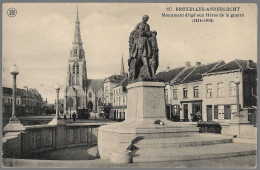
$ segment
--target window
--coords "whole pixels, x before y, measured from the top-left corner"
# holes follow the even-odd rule
[[[211,98],[212,96],[212,84],[206,84],[206,98]]]
[[[217,96],[220,97],[224,97],[224,83],[218,83],[217,86]]]
[[[231,105],[231,119],[233,119],[237,111],[237,105]]]
[[[10,99],[8,97],[8,105],[10,103]]]
[[[74,54],[77,55],[77,50],[74,50]]]
[[[219,105],[218,108],[218,119],[224,119],[224,105]]]
[[[75,74],[75,64],[73,64],[73,74]]]
[[[187,88],[183,88],[183,98],[187,98],[188,96],[188,89]]]
[[[115,89],[114,91],[113,89],[115,95],[116,92]]]
[[[175,89],[173,91],[173,99],[177,99],[178,97],[178,91],[179,90]]]
[[[118,94],[118,89],[116,89],[116,94]]]
[[[77,74],[79,74],[79,64],[77,64]]]
[[[89,98],[92,98],[92,93],[90,91],[89,96]]]
[[[105,88],[105,92],[108,93],[109,93],[109,87],[107,85]]]
[[[121,98],[119,96],[119,105],[121,105]]]
[[[173,105],[173,115],[179,115],[179,105]]]
[[[194,89],[194,97],[199,97],[199,90],[198,86],[195,86]]]
[[[231,97],[232,96],[236,96],[236,85],[232,80],[229,85],[230,85],[229,91],[230,90],[229,92]]]
[[[121,88],[119,88],[119,93],[121,93]]]

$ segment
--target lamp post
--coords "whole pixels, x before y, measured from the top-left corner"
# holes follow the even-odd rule
[[[66,108],[65,109],[66,113],[65,113],[67,116],[68,112],[68,107],[67,96],[68,98],[67,93],[67,86],[65,89],[65,102]]]
[[[13,101],[12,104],[12,117],[9,119],[12,121],[18,121],[18,119],[16,117],[16,77],[19,73],[19,69],[18,68],[15,64],[11,67],[10,72],[13,76],[13,86],[12,101]]]
[[[239,117],[240,108],[239,103],[239,88],[240,80],[237,76],[234,81],[234,82],[236,85],[236,99],[237,111],[235,115],[235,117]]]
[[[56,91],[57,95],[56,109],[56,117],[60,118],[59,117],[59,95],[60,85],[57,83],[55,86]]]
[[[10,119],[8,124],[4,127],[4,131],[5,133],[9,133],[23,131],[25,130],[24,126],[19,122],[18,118],[16,118],[16,77],[19,73],[19,70],[17,66],[15,65],[14,65],[10,68],[10,72],[13,76],[13,85],[12,102],[12,115]]]

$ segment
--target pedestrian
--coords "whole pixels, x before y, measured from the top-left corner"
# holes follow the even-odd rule
[[[64,121],[67,123],[66,113],[65,115],[64,113]]]
[[[76,116],[75,111],[72,116],[73,118],[74,123],[76,120]]]

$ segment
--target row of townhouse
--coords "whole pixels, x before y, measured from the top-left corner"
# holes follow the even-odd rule
[[[196,63],[195,66],[191,66],[190,62],[186,62],[185,66],[172,69],[168,69],[157,74],[158,79],[164,81],[166,85],[165,91],[167,114],[168,119],[172,119],[177,116],[182,121],[189,121],[196,114],[202,116],[202,120],[207,121],[229,122],[237,111],[236,108],[236,86],[234,82],[236,78],[240,78],[239,91],[239,101],[241,109],[246,109],[252,112],[256,110],[256,94],[257,84],[256,80],[257,76],[257,72],[256,63],[250,60],[239,60],[237,59],[226,64],[224,61],[219,61],[206,64]]]
[[[35,89],[23,89],[17,88],[16,97],[16,102],[17,114],[21,116],[26,115],[40,115],[42,112],[43,100],[39,92]],[[11,116],[12,108],[12,92],[13,92],[12,88],[5,87],[1,88],[3,89],[3,112],[4,116]]]

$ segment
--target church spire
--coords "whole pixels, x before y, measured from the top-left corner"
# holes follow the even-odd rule
[[[77,7],[76,19],[75,26],[74,36],[73,45],[83,46],[82,45],[82,44],[80,32],[80,23],[78,15],[78,5]]]
[[[123,56],[122,54],[121,66],[120,75],[123,76],[125,75],[124,67]]]

